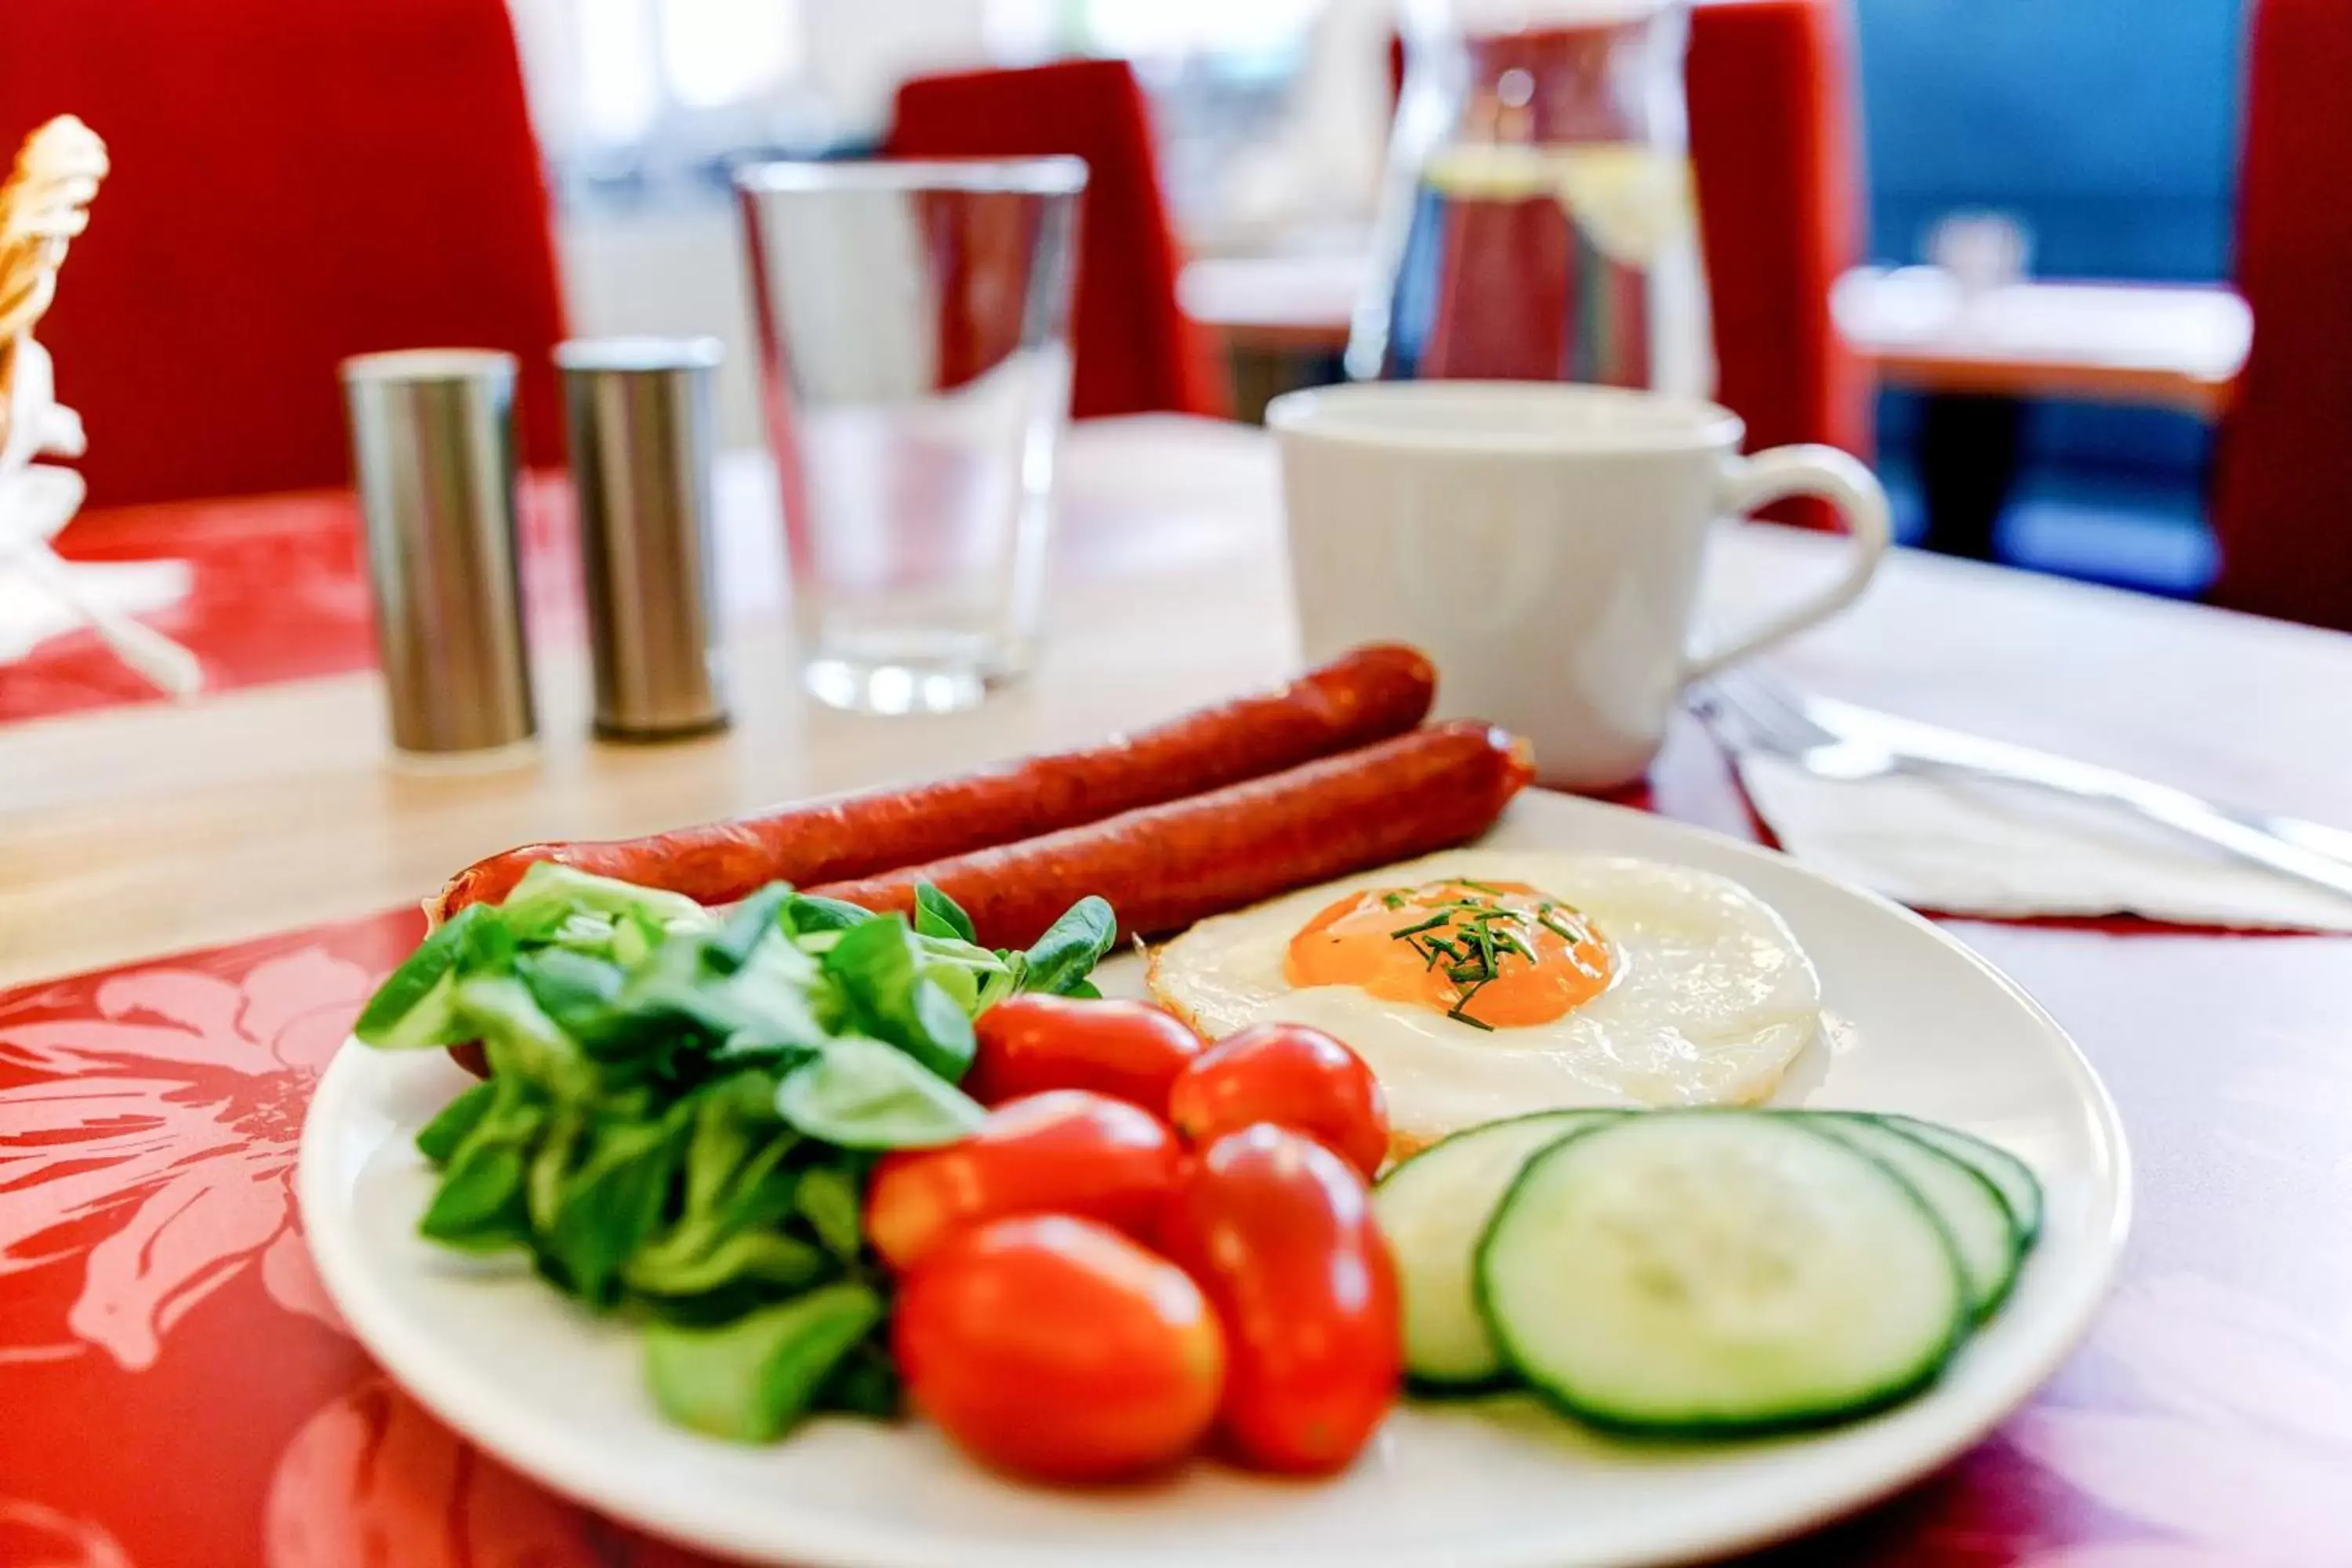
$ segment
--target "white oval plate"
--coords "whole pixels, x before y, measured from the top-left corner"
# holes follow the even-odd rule
[[[414,1235],[431,1183],[411,1137],[468,1079],[442,1055],[342,1050],[324,1077],[304,1131],[298,1184],[303,1219],[322,1278],[350,1323],[389,1371],[450,1424],[516,1468],[583,1502],[676,1539],[759,1560],[862,1568],[1090,1568],[1192,1563],[1506,1568],[1666,1563],[1727,1552],[1799,1531],[1888,1493],[1963,1450],[2030,1395],[2080,1338],[2108,1286],[2126,1232],[2129,1181],[2124,1138],[2109,1097],[2063,1030],[2015,985],[1927,921],[1767,851],[1641,813],[1533,792],[1517,802],[1487,843],[1652,857],[1719,871],[1743,881],[1786,916],[1820,969],[1832,1024],[1782,1088],[1784,1102],[1907,1112],[1971,1130],[2025,1157],[2048,1189],[2046,1228],[2013,1297],[1930,1392],[1895,1411],[1828,1433],[1736,1445],[1642,1447],[1605,1441],[1514,1399],[1403,1405],[1349,1473],[1327,1482],[1277,1481],[1199,1462],[1168,1482],[1091,1494],[1017,1486],[967,1463],[930,1428],[827,1417],[772,1447],[734,1447],[664,1425],[645,1394],[632,1331],[581,1313],[516,1265],[468,1261]],[[1103,972],[1110,989],[1139,986],[1137,961],[1124,957]]]

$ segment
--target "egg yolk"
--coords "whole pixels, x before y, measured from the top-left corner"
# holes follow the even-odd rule
[[[1294,986],[1347,985],[1391,1001],[1423,1006],[1483,1028],[1536,1026],[1560,1017],[1608,988],[1614,961],[1599,931],[1573,908],[1525,884],[1454,879],[1407,889],[1377,889],[1349,896],[1325,908],[1294,936],[1287,949],[1285,975]]]

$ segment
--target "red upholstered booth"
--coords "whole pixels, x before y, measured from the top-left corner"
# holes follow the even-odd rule
[[[1746,420],[1750,449],[1799,441],[1826,442],[1866,457],[1871,449],[1871,383],[1867,369],[1845,349],[1831,318],[1830,289],[1840,274],[1861,258],[1864,231],[1852,23],[1845,0],[1704,0],[1693,12],[1686,75],[1692,153],[1717,349],[1719,398]],[[1516,49],[1540,56],[1547,34],[1502,35],[1485,46],[1490,58]],[[1402,71],[1401,42],[1393,64]]]
[[[114,164],[40,334],[58,358],[60,397],[84,415],[91,447],[83,468],[95,506],[341,484],[350,474],[336,362],[356,352],[426,345],[498,346],[522,356],[525,451],[537,461],[560,456],[561,416],[547,355],[564,330],[545,189],[507,14],[499,0],[21,0],[0,5],[0,136],[7,146],[55,113],[78,113],[109,143]]]
[[[1024,69],[980,71],[911,79],[898,89],[887,151],[894,157],[1003,157],[1076,154],[1088,163],[1089,182],[1082,210],[1073,321],[1073,415],[1078,418],[1159,411],[1224,415],[1230,403],[1211,341],[1182,315],[1176,300],[1180,256],[1166,211],[1146,103],[1129,66],[1118,60],[1071,60]]]
[[[2211,514],[2221,552],[2213,599],[2237,608],[2352,631],[2352,443],[2345,429],[2352,412],[2352,6],[2344,0],[2258,0],[2252,11],[2238,231],[2237,281],[2253,313],[2255,337],[2221,431]]]

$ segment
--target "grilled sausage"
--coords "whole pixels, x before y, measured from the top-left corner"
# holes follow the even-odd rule
[[[719,904],[740,898],[776,879],[804,886],[857,879],[1045,835],[1224,787],[1403,733],[1421,722],[1434,698],[1435,674],[1425,658],[1412,647],[1378,644],[1355,651],[1279,689],[1201,710],[1151,729],[1078,750],[1031,757],[937,783],[873,791],[628,840],[537,844],[500,853],[458,872],[426,906],[436,922],[471,903],[501,901],[534,862],[550,861]]]
[[[1109,900],[1126,933],[1157,934],[1307,885],[1465,842],[1486,830],[1533,773],[1525,742],[1480,721],[1464,721],[1431,728],[1213,792],[877,877],[819,887],[814,891],[879,910],[912,911],[917,883],[930,881],[969,912],[983,946],[1025,948],[1077,898],[1097,893]]]

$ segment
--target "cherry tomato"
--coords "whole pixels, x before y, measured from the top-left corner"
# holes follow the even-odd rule
[[[1377,1428],[1399,1391],[1402,1376],[1399,1303],[1392,1260],[1375,1222],[1364,1181],[1342,1158],[1302,1133],[1264,1123],[1220,1137],[1199,1153],[1171,1204],[1161,1237],[1166,1254],[1187,1268],[1213,1302],[1225,1331],[1229,1363],[1221,1420],[1240,1458],[1257,1467],[1283,1472],[1328,1473],[1346,1467]]]
[[[1340,1041],[1318,1030],[1295,1024],[1269,1023],[1244,1028],[1207,1047],[1178,1078],[1169,1095],[1169,1119],[1195,1143],[1259,1122],[1269,1122],[1309,1134],[1333,1149],[1369,1178],[1376,1173],[1388,1151],[1390,1137],[1383,1093],[1370,1068]]]
[[[975,1023],[976,1052],[962,1088],[985,1105],[1055,1089],[1082,1089],[1139,1104],[1158,1116],[1165,1113],[1171,1082],[1202,1049],[1201,1037],[1171,1013],[1143,1002],[1076,999],[1024,993],[1000,1001],[981,1014]]]
[[[867,1192],[866,1233],[886,1262],[903,1270],[959,1226],[1015,1214],[1062,1213],[1082,1215],[1140,1236],[1150,1233],[1176,1178],[1181,1147],[1171,1130],[1155,1116],[1125,1101],[1079,1090],[1060,1090],[1007,1102],[992,1110],[975,1132],[952,1145],[886,1156],[877,1166]]]
[[[1182,1270],[1102,1225],[1066,1215],[1031,1215],[997,1220],[960,1231],[937,1247],[900,1284],[892,1327],[894,1354],[913,1403],[974,1457],[1009,1472],[1049,1480],[1097,1482],[1136,1475],[1172,1462],[1192,1449],[1216,1417],[1225,1365],[1223,1331],[1200,1289]]]

